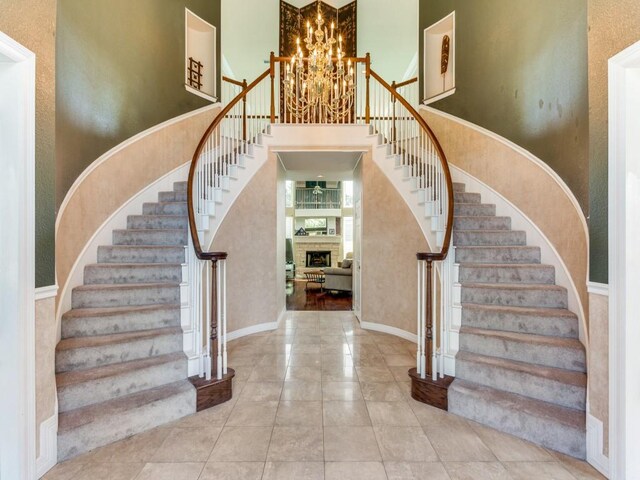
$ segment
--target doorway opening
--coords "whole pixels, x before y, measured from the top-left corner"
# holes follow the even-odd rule
[[[2,314],[2,327],[0,331],[0,384],[9,386],[0,397],[0,432],[0,450],[2,454],[0,465],[0,478],[35,478],[35,325],[34,294],[35,287],[34,260],[35,236],[34,232],[35,150],[35,55],[0,31],[0,156],[3,172],[0,179],[0,260],[2,267],[0,274],[0,310]]]
[[[291,311],[353,311],[353,299],[356,295],[354,277],[355,242],[354,219],[354,170],[361,156],[361,152],[288,152],[278,154],[286,175],[285,199],[286,297],[286,308]]]

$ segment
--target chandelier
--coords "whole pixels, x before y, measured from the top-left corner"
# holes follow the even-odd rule
[[[297,51],[286,65],[284,79],[284,100],[286,112],[297,122],[311,122],[334,123],[341,121],[351,113],[355,95],[354,70],[350,59],[345,63],[342,45],[342,36],[338,35],[336,56],[334,58],[334,46],[336,42],[334,35],[334,25],[332,21],[329,32],[320,13],[320,4],[318,4],[318,13],[315,22],[317,26],[315,33],[308,21],[304,40],[308,54],[306,59],[303,55],[299,36],[296,41]]]

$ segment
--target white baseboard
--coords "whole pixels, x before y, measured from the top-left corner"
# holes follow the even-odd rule
[[[361,328],[366,330],[370,330],[388,334],[396,336],[412,342],[417,344],[417,335],[401,329],[394,327],[378,323],[361,321],[360,324]]]
[[[39,287],[35,289],[35,301],[43,300],[50,298],[56,298],[58,290],[58,285],[51,285],[49,286]]]
[[[609,458],[604,455],[603,448],[604,436],[603,423],[595,417],[587,413],[586,422],[587,461],[589,463],[607,478],[609,478]]]
[[[40,455],[36,460],[36,470],[37,478],[44,476],[48,471],[56,465],[57,461],[57,438],[58,420],[57,403],[56,401],[55,414],[40,424],[39,451]]]
[[[595,294],[603,296],[609,296],[609,286],[610,285],[601,283],[595,282],[588,282],[587,284],[588,292],[591,294]]]
[[[267,322],[236,330],[232,332],[227,332],[227,341],[231,341],[250,335],[267,331],[277,330],[283,318],[286,313],[286,308],[280,312],[277,320],[273,322]]]

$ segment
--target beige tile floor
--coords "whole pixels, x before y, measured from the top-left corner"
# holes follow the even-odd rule
[[[99,449],[55,467],[44,478],[48,480],[287,480],[430,479],[439,480],[488,479],[586,479],[603,478],[587,464],[411,400],[407,369],[413,365],[414,345],[397,337],[361,330],[351,312],[289,312],[278,331],[242,338],[229,344],[229,363],[237,372],[232,400],[222,405]]]

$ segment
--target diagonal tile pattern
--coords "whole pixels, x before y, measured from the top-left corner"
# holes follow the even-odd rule
[[[109,479],[136,480],[148,479],[195,480],[230,479],[236,480],[375,479],[406,480],[431,478],[441,480],[470,479],[598,479],[603,478],[587,464],[425,405],[410,398],[410,386],[406,371],[415,353],[413,343],[392,336],[362,330],[351,312],[289,312],[277,331],[242,338],[230,343],[229,362],[238,372],[234,386],[234,397],[230,402],[99,449],[57,466],[45,476],[45,480]]]

